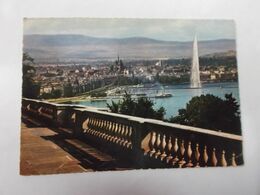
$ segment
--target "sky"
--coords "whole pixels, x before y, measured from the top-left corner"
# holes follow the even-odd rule
[[[144,37],[161,40],[170,41],[189,41],[193,40],[195,33],[199,40],[231,39],[235,39],[235,23],[231,20],[193,20],[171,19],[108,19],[86,18],[24,18],[24,34],[77,34],[98,37],[116,38],[137,37]]]

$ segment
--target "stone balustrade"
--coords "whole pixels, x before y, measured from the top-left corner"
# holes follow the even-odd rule
[[[242,149],[242,136],[205,129],[165,122],[158,120],[149,119],[119,114],[111,113],[106,109],[102,109],[77,105],[58,104],[23,98],[22,101],[22,113],[41,120],[47,124],[57,127],[63,127],[71,129],[75,137],[88,143],[93,145],[101,150],[110,154],[117,158],[125,159],[136,168],[157,168],[174,167],[183,168],[187,167],[230,166],[235,166],[243,164]]]

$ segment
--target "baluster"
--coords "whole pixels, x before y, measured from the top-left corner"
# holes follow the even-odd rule
[[[91,127],[91,118],[88,118],[87,121],[87,123],[85,131],[86,134],[89,134]]]
[[[175,141],[173,149],[174,149],[174,156],[175,156],[172,162],[172,165],[174,165],[179,161],[178,154],[178,148],[179,150],[178,142],[178,138],[175,138]]]
[[[101,121],[100,128],[100,132],[99,136],[102,140],[105,134],[104,130],[106,130],[104,128],[105,122],[102,118]]]
[[[119,128],[117,129],[116,134],[115,143],[119,143],[120,141],[120,135],[122,131],[123,125],[124,124],[119,124]]]
[[[89,129],[88,134],[91,135],[93,127],[93,123],[94,121],[92,117],[90,119]]]
[[[93,134],[95,137],[98,133],[99,123],[99,119],[96,119],[95,127],[94,130]]]
[[[108,132],[107,139],[105,140],[110,141],[112,136],[111,137],[112,133],[112,122],[110,121],[108,121],[108,125],[107,132],[107,134]]]
[[[222,151],[221,160],[221,166],[226,167],[227,166],[227,162],[225,158],[225,150]]]
[[[109,135],[109,128],[108,130],[109,126],[109,121],[105,120],[104,121],[103,128],[103,132],[102,139],[106,142],[107,142]]]
[[[98,139],[100,128],[100,120],[98,117],[96,120],[96,125],[95,129],[94,134],[93,134],[97,142],[101,140]]]
[[[93,117],[93,129],[95,127],[96,123],[96,118]]]
[[[115,138],[115,132],[117,128],[117,126],[118,124],[114,122],[112,122],[111,135],[110,143],[111,142],[113,142]]]
[[[104,124],[104,120],[102,119],[101,118],[100,123],[99,132],[98,137],[102,138],[104,130],[103,128]]]
[[[151,132],[151,135],[149,145],[150,149],[149,153],[150,157],[154,155],[153,154],[155,153],[155,148],[156,134],[155,132]]]
[[[180,150],[181,160],[179,162],[179,167],[181,168],[186,162],[184,159],[185,150],[184,141],[183,139],[181,143]]]
[[[162,154],[160,156],[161,161],[167,156],[166,153],[165,149],[166,145],[166,137],[164,133],[163,136],[161,144],[161,148]]]
[[[89,120],[88,118],[84,120],[82,125],[83,131],[84,134],[88,133],[87,132]]]
[[[173,157],[171,153],[172,153],[172,143],[171,136],[170,136],[168,141],[167,148],[168,152],[168,156],[166,157],[166,161],[168,164]]]
[[[105,123],[105,134],[104,139],[107,140],[108,140],[109,136],[109,132],[110,122],[106,120]]]
[[[106,127],[106,121],[104,120],[102,120],[102,123],[101,128],[102,132],[100,136],[102,140],[103,139],[104,139],[106,135],[106,131],[105,133]]]
[[[217,166],[217,162],[218,162],[216,155],[216,150],[217,149],[213,148],[212,155],[212,164],[214,167]]]
[[[122,124],[120,124],[116,123],[116,128],[114,130],[114,135],[113,142],[116,143],[117,143],[118,139],[118,133],[119,135],[118,131],[119,133],[122,127]]]
[[[116,123],[116,125],[114,131],[114,135],[113,142],[116,143],[117,143],[118,139],[118,133],[120,132],[121,128],[121,124]]]
[[[74,125],[76,121],[76,113],[74,111],[71,116],[71,120]]]
[[[200,167],[199,163],[200,159],[199,145],[197,142],[196,147],[195,154],[196,166],[194,167]]]
[[[158,132],[156,142],[156,146],[157,152],[155,154],[155,158],[157,158],[161,153],[160,149],[160,145],[161,141],[160,135]]]
[[[125,131],[123,137],[124,142],[121,144],[125,147],[126,147],[128,142],[128,135],[129,131],[128,133],[129,129],[129,126],[127,126],[129,125],[125,126]]]
[[[107,133],[108,129],[107,131],[108,127],[108,122],[109,121],[105,120],[104,119],[103,130],[104,133],[102,137],[105,141],[107,138]]]
[[[192,167],[193,166],[192,159],[192,152],[193,154],[191,146],[191,142],[189,140],[188,144],[187,153],[188,159],[188,163],[185,165],[188,167]]]
[[[91,127],[90,125],[89,135],[91,135],[93,130],[94,124],[94,118],[91,118],[91,125],[90,123]]]
[[[204,148],[203,154],[204,166],[207,167],[208,160],[207,147],[206,145]]]
[[[102,133],[102,124],[103,120],[101,119],[99,119],[99,125],[98,132],[97,136],[100,137],[101,137]]]
[[[93,127],[91,133],[93,135],[94,135],[96,126],[96,121],[97,123],[96,118],[93,118]]]
[[[89,116],[86,120],[85,133],[88,134],[89,134],[89,133],[91,126],[91,119]]]
[[[97,135],[99,138],[102,134],[102,119],[99,119],[99,124],[97,130]]]
[[[232,158],[231,165],[235,167],[237,166],[237,164],[235,158],[235,153],[232,153]]]
[[[127,148],[132,148],[132,142],[131,138],[133,130],[131,126],[129,126],[127,140]]]
[[[119,144],[122,145],[123,144],[125,140],[124,139],[124,135],[126,126],[124,125],[123,124],[119,135]]]
[[[98,136],[100,123],[100,119],[97,119],[96,128],[95,129],[94,136]]]
[[[110,142],[112,138],[112,135],[113,131],[112,133],[113,127],[113,122],[111,121],[109,121],[108,134],[108,138],[106,139]]]
[[[89,126],[89,118],[85,119],[85,121],[83,123],[83,131],[86,135],[87,134]]]

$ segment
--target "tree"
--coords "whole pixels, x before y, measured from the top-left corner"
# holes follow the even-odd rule
[[[62,91],[59,89],[56,89],[52,90],[51,94],[53,98],[60,98],[62,95]]]
[[[170,122],[186,125],[210,129],[215,130],[219,130],[230,133],[237,134],[241,135],[241,127],[240,118],[239,105],[236,100],[236,99],[232,97],[232,94],[226,94],[224,101],[220,98],[209,94],[193,97],[187,105],[185,109],[179,109],[179,115],[170,119]]]
[[[148,98],[146,97],[140,97],[136,100],[132,99],[131,95],[126,93],[125,94],[123,100],[116,103],[113,100],[111,104],[107,104],[107,106],[111,111],[111,112],[124,114],[141,117],[147,118],[151,118],[156,119],[163,120],[165,113],[165,109],[162,107],[157,110],[153,108],[154,104],[155,103]]]
[[[51,89],[53,90],[49,93],[43,92],[40,97],[42,99],[47,99],[56,98],[60,98],[62,94],[62,90],[60,89]]]
[[[73,88],[71,84],[69,83],[65,85],[64,88],[64,97],[72,97],[74,95],[73,90]]]
[[[43,92],[40,97],[42,99],[49,99],[53,98],[52,94],[50,93]]]
[[[127,94],[126,91],[122,102],[119,103],[120,109],[120,113],[124,114],[133,115],[135,114],[136,108],[136,102],[132,99],[130,94]]]
[[[109,108],[111,112],[115,113],[119,113],[120,101],[119,103],[115,103],[113,100],[111,104],[108,104],[107,102],[107,107]]]
[[[33,78],[33,77],[35,74],[35,68],[33,67],[34,61],[35,60],[26,53],[23,53],[23,78],[22,91],[22,95],[23,97],[36,99],[39,97],[40,91],[40,84],[35,82]]]
[[[157,110],[156,110],[153,108],[154,104],[154,102],[149,99],[145,97],[142,97],[137,99],[135,114],[133,115],[148,118],[153,118],[163,120],[163,118],[165,114],[165,109],[162,107],[161,107]]]

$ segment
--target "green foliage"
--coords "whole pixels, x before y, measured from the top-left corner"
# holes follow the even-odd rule
[[[49,99],[53,98],[52,94],[50,93],[43,92],[40,97],[42,99]]]
[[[223,57],[218,56],[214,56],[212,57],[204,57],[200,58],[200,65],[205,66],[213,65],[214,66],[224,65],[227,66],[236,66],[237,64],[236,56],[221,56]]]
[[[35,72],[35,68],[31,65],[27,65],[23,64],[23,69],[22,67],[23,71],[23,76],[29,76],[27,75],[33,76],[34,72]]]
[[[190,81],[190,77],[188,75],[180,77],[180,78],[173,76],[161,76],[157,75],[156,77],[156,81],[160,82],[158,83],[167,84],[177,84],[181,83],[188,82]]]
[[[52,94],[53,98],[57,98],[61,97],[62,93],[63,92],[59,89],[54,89],[53,91],[52,89]]]
[[[126,93],[125,94],[122,102],[120,102],[120,113],[124,114],[133,115],[135,114],[136,108],[136,102],[130,97],[132,96]]]
[[[236,66],[237,62],[235,54],[234,56],[221,56],[201,57],[199,58],[200,62],[200,66],[211,66],[209,65],[217,66],[221,65],[232,66]],[[191,64],[191,59],[187,58],[182,58],[184,59],[173,59],[165,60],[165,63],[169,65],[179,65],[179,64],[183,65],[187,65]]]
[[[239,110],[239,106],[235,98],[232,97],[232,94],[225,94],[225,100],[215,96],[207,94],[208,95],[203,95],[192,98],[188,104],[187,104],[185,109],[179,109],[179,115],[170,119],[171,122],[176,123],[187,125],[215,130],[221,130],[225,132],[236,134],[241,134],[240,114]]]
[[[45,92],[41,94],[40,98],[42,99],[46,99],[59,98],[62,96],[62,91],[59,89],[55,89],[50,93],[45,93]]]
[[[28,53],[23,53],[23,78],[22,91],[22,95],[23,97],[36,99],[39,97],[40,91],[40,84],[35,82],[33,79],[33,77],[35,73],[35,69],[32,65],[34,64],[34,59],[27,54]]]
[[[23,65],[35,64],[34,63],[34,58],[33,58],[27,53],[23,53]]]
[[[24,77],[23,75],[23,80],[22,93],[23,97],[29,98],[36,99],[39,97],[40,91],[40,84],[36,83],[35,82],[32,78],[25,75]]]
[[[106,93],[102,91],[103,92],[91,92],[90,95],[92,97],[105,97],[108,95]]]
[[[69,83],[70,84],[66,84],[64,87],[64,97],[70,97],[74,96],[73,89],[72,85]]]
[[[111,104],[108,104],[107,102],[107,106],[111,111],[111,112],[115,113],[119,113],[120,101],[119,103],[115,103],[113,100]]]
[[[112,104],[107,104],[107,106],[111,111],[112,112],[142,117],[146,118],[150,118],[162,120],[165,114],[165,109],[162,107],[157,110],[156,110],[153,108],[154,104],[155,103],[146,97],[141,97],[136,100],[132,99],[131,95],[125,93],[123,100],[116,103],[113,101],[112,100]]]

